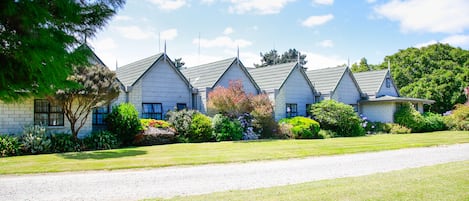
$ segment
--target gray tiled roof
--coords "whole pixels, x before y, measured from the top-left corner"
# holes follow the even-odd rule
[[[287,63],[252,69],[248,69],[250,74],[262,90],[277,89],[279,89],[287,78],[292,70],[296,65],[296,61],[291,63]]]
[[[433,100],[424,99],[414,98],[401,97],[387,96],[388,95],[377,98],[375,98],[359,101],[364,103],[369,102],[420,102],[424,104],[432,104],[436,102]]]
[[[124,86],[132,86],[158,59],[163,56],[163,52],[137,61],[136,61],[118,68],[116,71],[117,78],[121,81]]]
[[[229,67],[232,63],[236,61],[236,57],[223,60],[219,61],[201,65],[187,68],[180,71],[183,73],[183,74],[190,82],[195,88],[200,88],[213,87],[223,74]]]
[[[340,80],[344,73],[347,67],[330,67],[332,68],[328,68],[313,70],[306,71],[306,73],[311,82],[317,91],[323,94],[328,94],[335,89]]]
[[[371,71],[358,73],[354,73],[354,76],[360,87],[363,92],[368,94],[369,95],[375,95],[378,91],[381,85],[384,80],[388,70],[381,70],[377,71]]]

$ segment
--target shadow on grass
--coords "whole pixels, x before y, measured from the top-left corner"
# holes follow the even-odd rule
[[[128,150],[125,149],[121,150],[108,150],[102,151],[82,152],[70,153],[64,154],[60,154],[60,157],[67,159],[85,160],[88,159],[104,159],[117,158],[128,157],[132,156],[143,155],[147,153],[147,151],[141,150]]]

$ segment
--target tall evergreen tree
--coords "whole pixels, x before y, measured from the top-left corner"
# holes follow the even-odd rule
[[[58,88],[62,88],[67,85],[66,79],[73,71],[73,66],[86,66],[88,62],[89,50],[82,48],[77,48],[89,37],[93,37],[96,32],[104,27],[108,21],[124,4],[126,0],[39,0],[35,1],[25,0],[1,0],[0,5],[0,100],[7,101],[13,101],[32,96],[44,96],[54,93]]]

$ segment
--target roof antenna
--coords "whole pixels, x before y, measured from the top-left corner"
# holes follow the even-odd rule
[[[237,61],[238,65],[240,63],[240,59],[239,48],[239,44],[237,47]]]
[[[166,60],[167,59],[166,50],[166,39],[164,42],[164,59]]]

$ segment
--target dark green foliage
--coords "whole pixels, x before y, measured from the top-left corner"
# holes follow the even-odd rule
[[[239,121],[237,120],[232,120],[229,118],[220,114],[217,114],[213,117],[212,122],[213,127],[214,131],[214,134],[217,141],[228,141],[232,140],[233,141],[241,140],[243,135],[243,129]]]
[[[469,131],[469,106],[460,104],[456,105],[454,110],[452,110],[450,115],[446,116],[445,116],[444,120],[447,127],[453,130],[456,130]]]
[[[58,133],[56,134],[52,134],[51,137],[51,148],[52,152],[59,153],[70,152],[81,151],[81,145],[80,141],[74,138],[71,134],[63,133]]]
[[[194,115],[198,113],[196,110],[191,110],[183,109],[185,110],[181,110],[177,111],[177,110],[167,112],[167,119],[170,124],[176,129],[178,136],[179,140],[183,142],[187,142],[188,137],[191,133],[191,126],[192,120]]]
[[[424,132],[441,131],[446,129],[446,127],[443,116],[442,115],[429,112],[427,112],[423,114],[424,120],[424,126],[422,131]]]
[[[367,63],[367,59],[363,57],[360,61],[358,65],[357,63],[352,64],[351,71],[354,73],[364,72],[372,70],[374,70],[375,66]]]
[[[205,142],[212,141],[213,137],[213,132],[211,119],[208,117],[200,113],[196,113],[193,117],[190,127],[190,134],[187,139],[191,142]]]
[[[390,132],[391,128],[391,124],[387,123],[377,122],[369,122],[365,125],[367,126],[363,129],[365,129],[366,133],[371,134],[388,133]]]
[[[411,103],[402,103],[402,104],[397,110],[394,114],[394,122],[398,124],[406,127],[412,130],[412,132],[422,132],[424,125],[425,127],[425,122],[423,117],[419,112],[415,110]]]
[[[22,154],[21,153],[21,143],[20,143],[18,138],[13,136],[5,135],[0,134],[0,157],[13,156]]]
[[[390,127],[391,125],[390,133],[393,134],[408,134],[412,132],[412,130],[411,129],[401,125],[397,124],[391,124]]]
[[[140,131],[141,126],[140,121],[138,116],[138,112],[135,108],[133,104],[128,103],[124,103],[117,106],[114,106],[111,113],[106,118],[107,127],[110,132],[115,134],[120,142],[125,146],[131,145],[135,137]]]
[[[26,153],[38,154],[43,153],[50,153],[51,149],[51,142],[50,137],[46,134],[46,130],[45,127],[38,125],[35,125],[31,126],[27,126],[25,127],[21,136],[21,142],[23,145],[23,151]]]
[[[118,148],[120,144],[119,140],[118,140],[114,134],[108,131],[102,130],[103,131],[99,131],[91,133],[92,134],[88,136],[84,139],[83,139],[85,146],[87,150],[102,150]]]
[[[334,100],[326,100],[312,105],[312,114],[314,115],[314,119],[321,125],[321,129],[330,130],[334,132],[338,136],[346,137],[355,136],[361,136],[365,134],[365,130],[361,126],[361,120],[355,112],[352,106],[341,103]]]
[[[323,137],[319,135],[318,135],[320,128],[320,126],[318,122],[309,118],[297,116],[297,117],[281,119],[279,122],[280,124],[284,123],[292,125],[291,130],[295,139],[319,139]]]
[[[278,64],[293,62],[295,62],[298,60],[298,56],[299,52],[295,49],[290,49],[281,55],[278,54],[277,50],[273,49],[266,53],[260,53],[261,59],[261,64],[254,64],[255,67],[263,67]],[[308,62],[305,60],[306,56],[305,54],[300,54],[300,65],[304,65]]]
[[[387,68],[388,62],[386,61],[391,61],[391,69],[392,75],[401,95],[407,97],[423,98],[437,101],[430,105],[425,105],[425,110],[441,114],[452,109],[455,104],[464,103],[466,98],[463,92],[464,88],[469,85],[469,51],[460,48],[456,48],[446,44],[439,43],[420,48],[407,48],[385,58],[385,61],[378,68],[383,69]]]
[[[91,52],[76,47],[82,44],[85,37],[92,37],[98,30],[102,29],[119,8],[123,6],[124,0],[64,1],[37,1],[15,0],[2,0],[0,4],[0,55],[0,65],[2,69],[0,73],[0,100],[11,101],[30,96],[43,97],[54,93],[56,89],[67,85],[66,79],[72,72],[72,66],[86,65]],[[28,91],[28,93],[17,93],[22,92]]]

